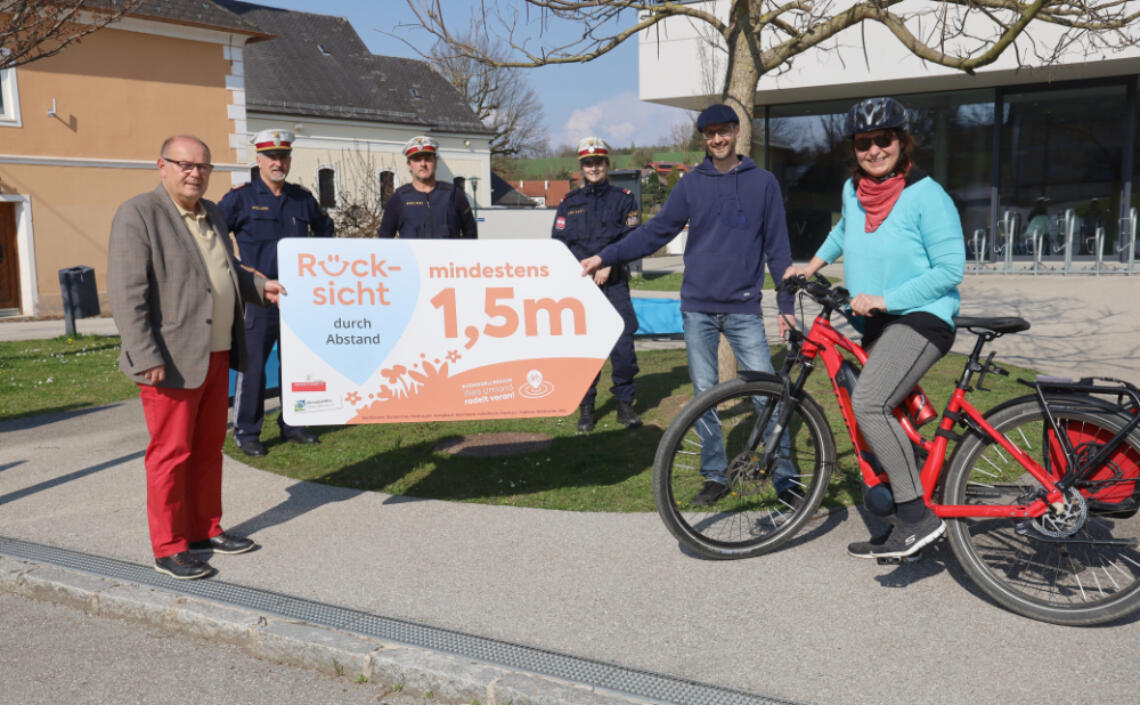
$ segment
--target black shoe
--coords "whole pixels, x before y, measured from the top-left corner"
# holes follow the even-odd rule
[[[235,442],[239,449],[246,455],[252,457],[259,457],[267,455],[268,452],[265,446],[257,439],[239,440],[235,438]]]
[[[286,433],[282,432],[282,440],[284,441],[307,445],[319,443],[319,438],[304,428],[295,428]]]
[[[586,433],[592,431],[595,427],[595,408],[593,404],[584,404],[580,406],[580,413],[577,425],[577,431],[580,433]]]
[[[927,508],[923,517],[919,522],[913,524],[901,523],[894,528],[881,546],[871,547],[870,552],[873,558],[900,558],[912,555],[941,536],[945,530],[945,522]]]
[[[711,506],[728,493],[728,488],[726,485],[712,481],[706,481],[699,492],[691,498],[690,503],[695,506]]]
[[[857,558],[862,558],[869,559],[875,557],[873,551],[882,547],[888,540],[894,528],[892,525],[885,532],[866,541],[859,541],[848,544],[847,549],[848,555]]]
[[[618,401],[617,402],[617,421],[628,428],[637,428],[642,426],[643,422],[633,408],[632,402]]]
[[[223,554],[239,554],[252,550],[255,546],[255,542],[248,538],[231,536],[224,532],[206,540],[190,542],[189,550],[194,553],[207,553],[211,552]]]
[[[159,572],[180,580],[187,580],[205,577],[212,573],[212,567],[192,556],[188,550],[169,556],[155,559],[155,568]]]
[[[797,488],[788,487],[782,490],[777,493],[777,497],[780,504],[793,511],[797,510],[803,504],[804,496],[802,492]]]

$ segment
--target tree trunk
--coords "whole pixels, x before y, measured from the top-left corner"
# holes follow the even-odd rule
[[[737,152],[751,157],[753,153],[752,123],[754,112],[755,91],[759,76],[760,59],[755,35],[751,32],[752,15],[760,0],[735,0],[730,12],[730,31],[726,37],[728,61],[722,100],[735,110],[740,119],[740,131],[737,144]],[[736,359],[726,339],[721,336],[718,348],[718,368],[720,382],[734,378],[737,373]]]
[[[736,111],[740,119],[740,133],[738,139],[738,153],[751,156],[753,143],[752,121],[755,113],[755,92],[760,74],[761,57],[752,28],[754,15],[758,10],[759,0],[735,0],[731,9],[729,31],[726,37],[728,60],[725,72],[725,82],[721,99]]]

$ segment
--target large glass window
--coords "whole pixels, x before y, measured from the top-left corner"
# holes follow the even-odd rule
[[[1105,255],[1114,254],[1120,229],[1119,221],[1123,182],[1122,168],[1125,137],[1125,84],[1005,93],[1001,129],[1001,170],[997,230],[994,246],[1000,249],[1012,234],[1014,255],[1031,255],[1040,246],[1042,257],[1063,257],[1068,246],[1070,256],[1095,255],[1099,246]]]
[[[983,90],[911,95],[899,98],[907,106],[910,129],[917,143],[916,163],[946,190],[957,207],[967,243],[972,246],[975,232],[988,230],[990,217],[994,143],[993,136],[994,90]]]
[[[813,255],[841,214],[841,189],[854,164],[853,153],[843,135],[845,116],[855,100],[772,107],[770,112],[768,160],[784,191],[794,258],[804,259]],[[908,109],[909,128],[917,143],[916,164],[939,182],[956,203],[968,241],[974,230],[987,228],[990,213],[992,161],[993,90],[979,90],[903,96],[899,98]]]
[[[841,190],[850,168],[850,150],[844,148],[843,123],[850,102],[832,102],[782,106],[772,106],[768,123],[767,159],[769,168],[775,175],[783,191],[793,258],[803,260],[814,254],[841,215]]]

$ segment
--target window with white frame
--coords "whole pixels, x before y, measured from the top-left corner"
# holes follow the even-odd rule
[[[21,127],[21,121],[16,73],[15,69],[0,70],[0,125]]]
[[[321,207],[327,209],[335,209],[337,205],[336,171],[331,167],[322,167],[318,169],[317,177],[318,185],[318,200]]]

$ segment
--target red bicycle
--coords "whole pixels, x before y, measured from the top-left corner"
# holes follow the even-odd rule
[[[968,402],[967,393],[982,385],[987,374],[1009,375],[981,352],[988,341],[1030,328],[1021,318],[956,317],[957,327],[978,337],[931,439],[917,429],[937,416],[918,386],[894,413],[918,456],[925,501],[947,524],[947,535],[954,554],[972,580],[1002,607],[1031,618],[1064,625],[1092,625],[1113,621],[1140,609],[1140,392],[1127,382],[1105,378],[1018,380],[1032,391],[983,413]],[[852,409],[850,392],[867,353],[830,323],[835,312],[851,320],[849,293],[818,275],[813,279],[793,278],[783,283],[822,307],[808,331],[792,330],[784,366],[778,375],[745,372],[704,392],[683,409],[664,434],[656,453],[653,483],[658,512],[673,536],[696,553],[710,558],[729,559],[762,555],[786,544],[817,512],[836,464],[835,438],[820,407],[805,390],[805,382],[822,361],[848,432],[864,485],[864,503],[873,514],[890,515],[894,506],[888,479],[862,440]],[[710,507],[691,502],[705,480],[701,469],[724,462],[730,491]]]

